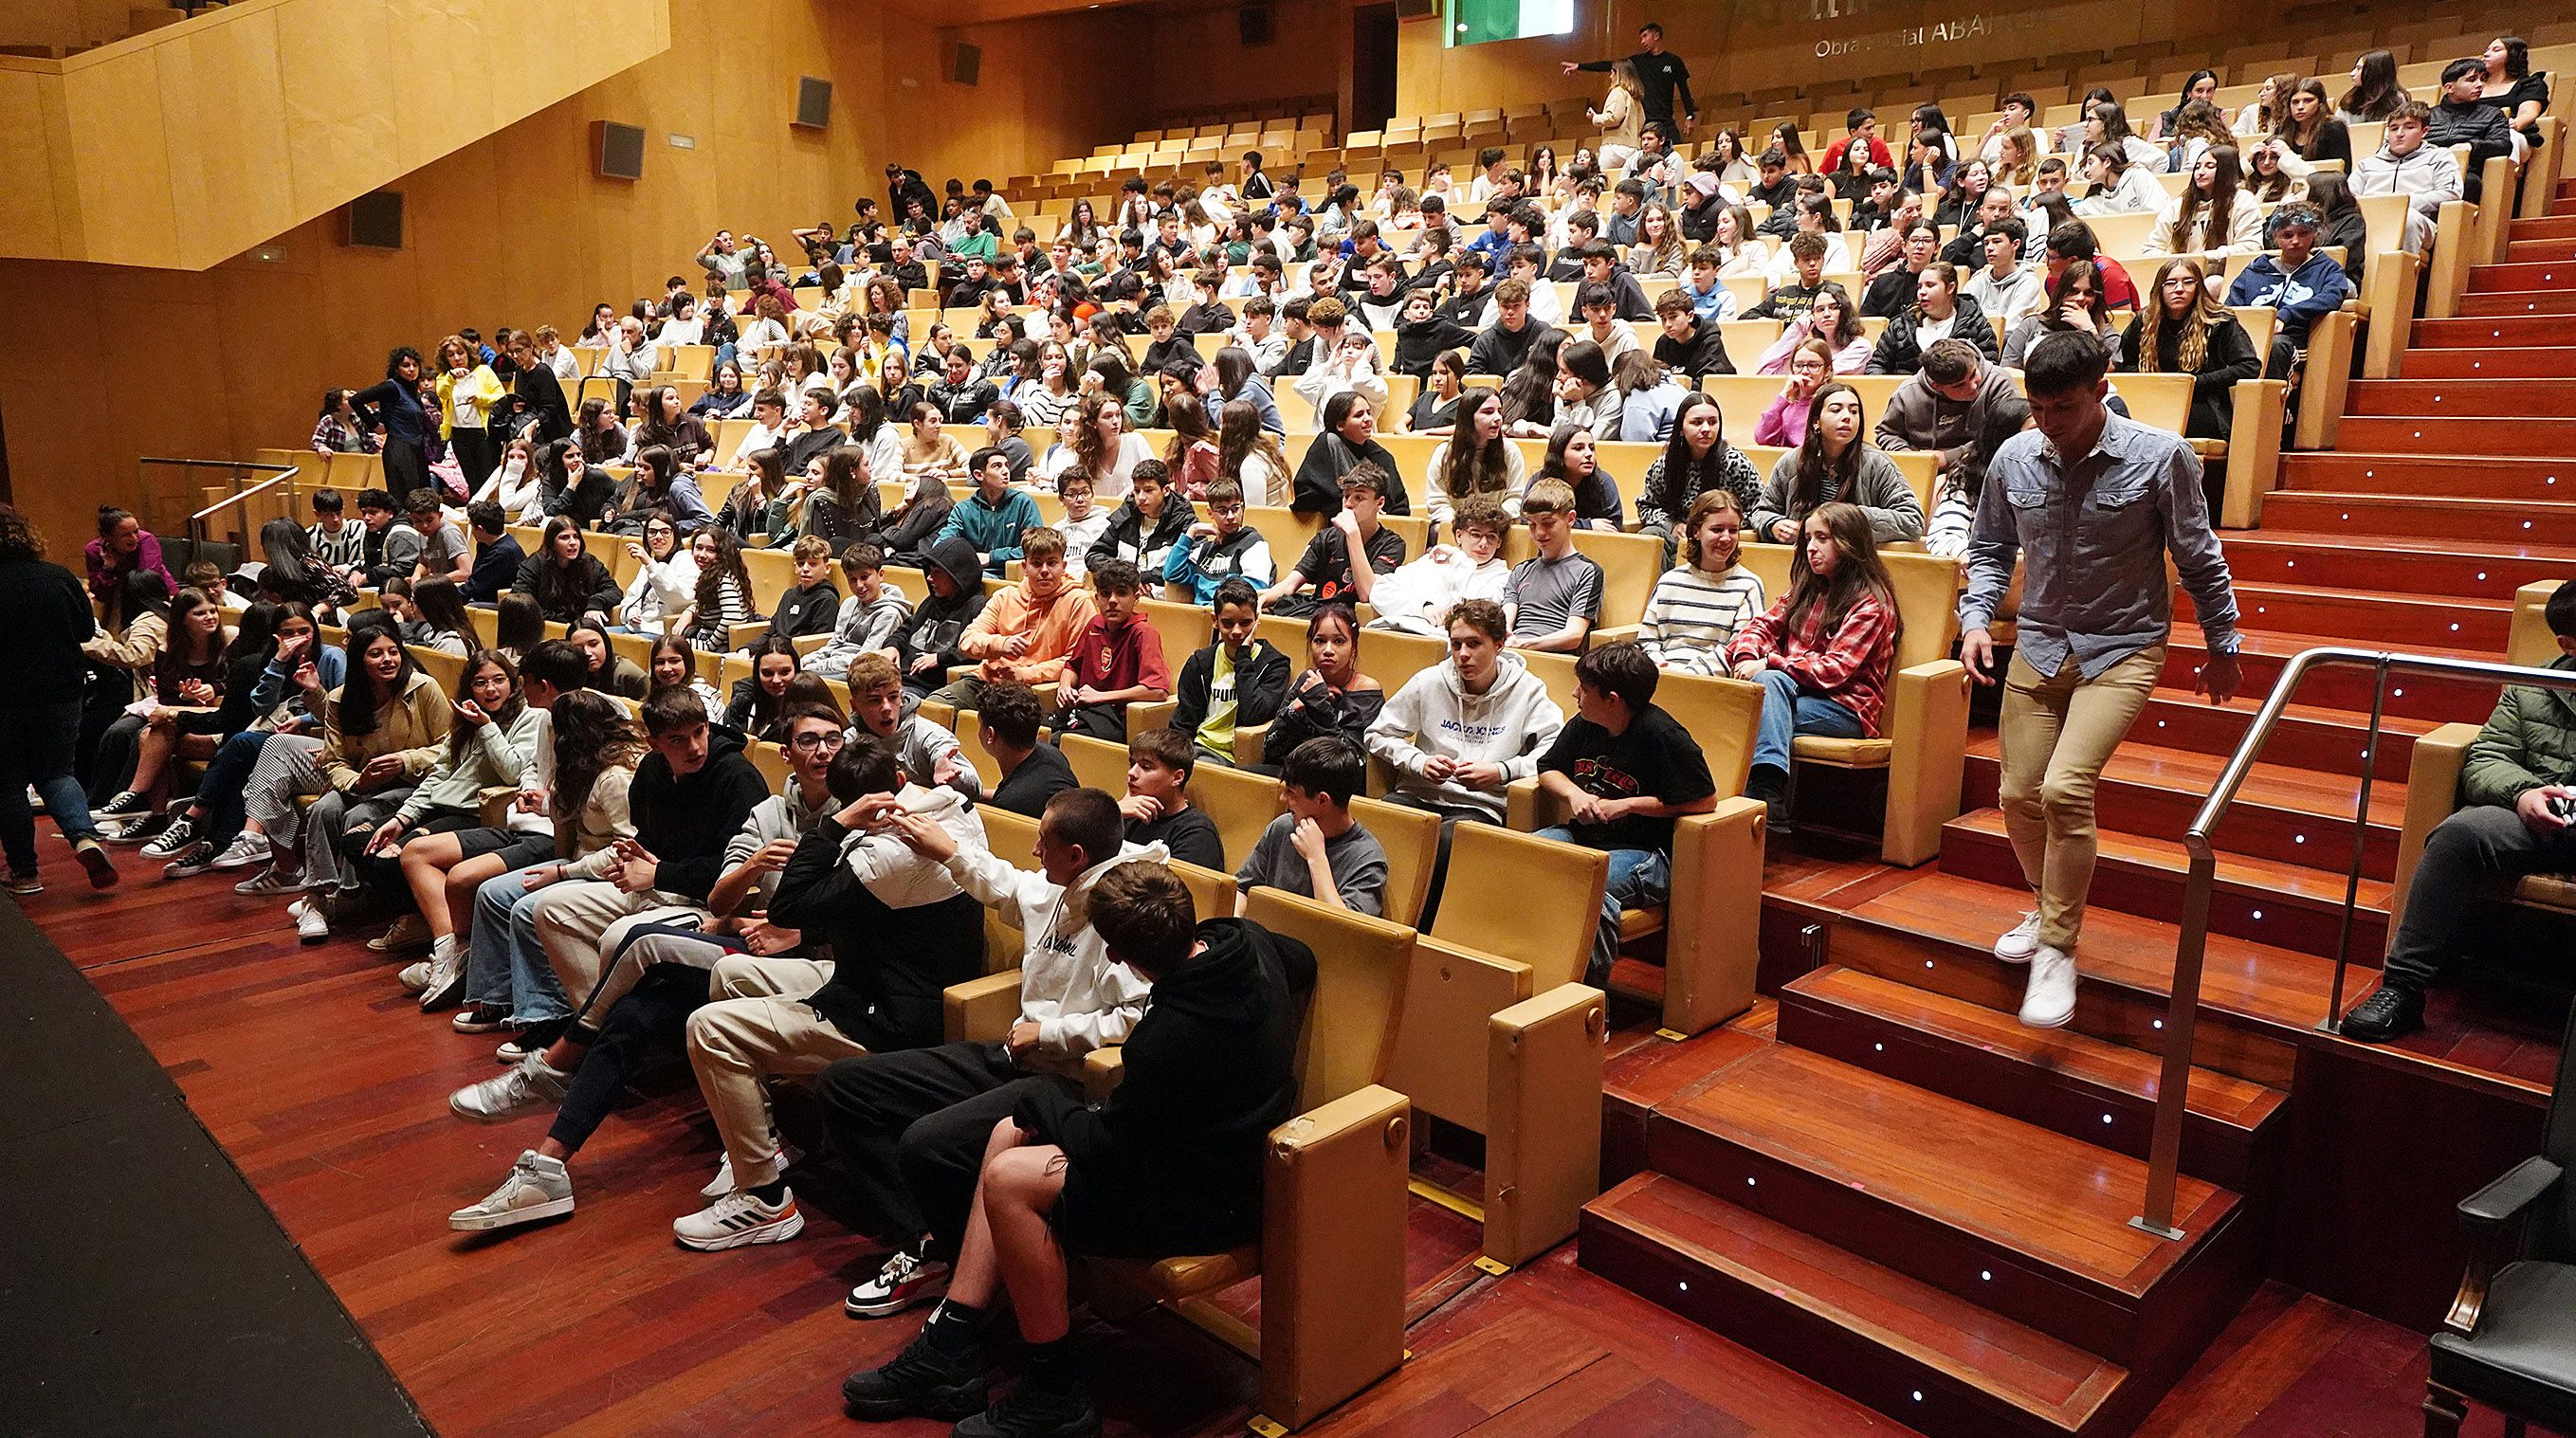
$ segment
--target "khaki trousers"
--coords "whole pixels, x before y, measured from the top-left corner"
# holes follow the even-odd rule
[[[866,1051],[802,1001],[829,979],[832,965],[808,960],[731,955],[715,963],[709,990],[718,997],[692,1014],[687,1025],[687,1050],[704,1096],[727,1152],[736,1188],[755,1188],[779,1180],[783,1159],[762,1080],[772,1076],[811,1077],[836,1060],[866,1055]]]
[[[2042,676],[2017,652],[2007,671],[1999,725],[2002,753],[1999,800],[2010,839],[2026,880],[2039,895],[2040,943],[2071,953],[2078,940],[2097,855],[2095,800],[2099,774],[2132,725],[2156,684],[2167,652],[2160,642],[2088,680],[2070,655],[2053,676]]]

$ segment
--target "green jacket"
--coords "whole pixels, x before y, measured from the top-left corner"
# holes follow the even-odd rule
[[[2461,778],[2462,798],[2467,803],[2512,807],[2523,793],[2542,785],[2576,783],[2576,692],[2513,686],[2504,690],[2494,713],[2468,749]],[[2547,667],[2564,672],[2576,672],[2576,656],[2563,655]]]

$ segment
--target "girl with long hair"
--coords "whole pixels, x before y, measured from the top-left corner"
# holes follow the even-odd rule
[[[2522,37],[2506,35],[2493,38],[2483,52],[2480,102],[2503,113],[2517,140],[2517,160],[2542,142],[2538,121],[2549,104],[2549,76],[2531,71],[2528,44]]]
[[[1446,530],[1454,521],[1457,505],[1472,496],[1498,500],[1509,512],[1517,515],[1520,497],[1528,483],[1525,462],[1508,438],[1501,395],[1495,390],[1478,389],[1463,402],[1452,436],[1433,448],[1426,470],[1428,491],[1427,512],[1435,534]]]
[[[2381,49],[2367,52],[2356,61],[2350,73],[2350,86],[2336,103],[2336,117],[2348,125],[2385,121],[2398,106],[2413,97],[2398,81],[2398,64],[2390,51]]]
[[[1359,669],[1359,633],[1353,610],[1338,601],[1319,605],[1307,618],[1307,666],[1289,681],[1285,697],[1270,722],[1264,740],[1264,762],[1242,766],[1254,773],[1277,775],[1296,746],[1315,738],[1339,737],[1365,752],[1367,730],[1383,709],[1386,697],[1382,684]]]
[[[1998,360],[2008,368],[2019,369],[2030,348],[2049,334],[2073,330],[2092,336],[2115,358],[2120,344],[2104,294],[2100,272],[2090,263],[2071,263],[2046,284],[2047,301],[2042,308],[2018,321],[2006,338]]]
[[[1801,521],[1824,505],[1837,502],[1858,505],[1869,520],[1875,540],[1881,544],[1920,539],[1926,526],[1921,503],[1895,462],[1865,439],[1866,418],[1861,397],[1850,384],[1838,380],[1825,383],[1814,394],[1805,433],[1797,449],[1779,457],[1749,520],[1752,534],[1764,542],[1795,543]]]
[[[1807,337],[1794,346],[1787,357],[1787,379],[1758,422],[1753,439],[1757,445],[1796,447],[1804,441],[1815,396],[1835,374],[1832,347],[1821,338]]]
[[[435,576],[413,582],[408,601],[412,613],[402,631],[407,643],[461,657],[480,647],[459,586],[445,576]]]
[[[2192,398],[2184,435],[2193,438],[2226,439],[2232,431],[2232,391],[2237,382],[2259,376],[2263,363],[2243,325],[2209,291],[2205,266],[2196,257],[2169,258],[2159,269],[2151,295],[2142,297],[2143,311],[2126,330],[2122,369],[2143,373],[2180,373],[2192,375]]]
[[[1841,284],[1831,281],[1823,283],[1811,301],[1809,312],[1785,326],[1781,338],[1765,351],[1753,370],[1759,374],[1789,374],[1797,349],[1812,341],[1823,344],[1830,359],[1830,370],[1836,374],[1856,374],[1864,371],[1873,346],[1862,328],[1859,310]]]
[[[2367,247],[2367,221],[2351,191],[2346,175],[2319,171],[2306,178],[2306,200],[2318,207],[2322,217],[2316,242],[2318,247],[2343,246],[2345,271],[2358,290],[2364,270]]]
[[[724,724],[746,735],[755,737],[775,724],[787,708],[789,686],[799,673],[799,657],[791,640],[782,635],[768,635],[755,642],[748,651],[753,672],[734,683],[725,711]]]
[[[496,502],[513,521],[523,522],[532,510],[541,512],[543,485],[536,467],[537,441],[528,433],[513,436],[504,443],[499,462],[471,497],[472,502]]]
[[[1266,507],[1284,506],[1289,500],[1292,473],[1278,440],[1261,427],[1259,409],[1247,400],[1227,401],[1220,412],[1217,458],[1213,478],[1235,479],[1249,504]]]
[[[1659,203],[1648,203],[1640,213],[1637,244],[1630,251],[1631,269],[1640,275],[1662,275],[1680,279],[1687,270],[1686,250],[1679,227],[1669,209]]]
[[[2208,102],[2195,100],[2183,107],[2172,128],[2164,169],[2168,173],[2188,173],[2203,154],[2215,147],[2235,145],[2236,138],[2226,125],[2224,114]]]
[[[2153,213],[2165,204],[2164,190],[2145,167],[2132,163],[2124,151],[2115,144],[2106,143],[2093,146],[2083,158],[2083,169],[2092,189],[2075,207],[2077,216],[2084,218],[2131,213]]]
[[[123,714],[101,735],[95,750],[93,788],[113,791],[103,804],[93,799],[93,813],[111,843],[140,843],[161,830],[167,762],[177,745],[181,719],[202,722],[218,711],[229,678],[223,609],[207,592],[191,587],[179,590],[166,605],[167,638],[147,668],[137,672],[147,710]],[[196,757],[211,757],[210,741]]]
[[[2242,192],[2258,204],[2272,204],[2305,197],[2308,185],[2283,167],[2281,149],[2259,140],[2241,153],[2247,168]]]
[[[294,521],[283,517],[264,522],[258,537],[263,563],[259,584],[260,593],[279,602],[304,603],[318,612],[333,613],[355,602],[358,594],[347,578],[315,557],[309,533]]]
[[[1666,538],[1667,563],[1678,540],[1677,525],[1694,499],[1708,490],[1722,488],[1734,493],[1741,508],[1748,513],[1761,492],[1761,479],[1748,459],[1725,439],[1723,413],[1715,396],[1697,390],[1684,398],[1675,416],[1671,440],[1646,472],[1638,506],[1639,530]]]
[[[1718,214],[1710,246],[1720,255],[1719,277],[1724,278],[1759,277],[1766,274],[1772,262],[1770,247],[1759,237],[1749,210],[1741,204],[1729,204]]]
[[[566,641],[581,653],[587,671],[584,682],[587,687],[639,702],[649,694],[649,683],[642,668],[617,653],[605,626],[593,620],[577,621],[568,627]]]
[[[648,680],[653,694],[674,687],[687,689],[700,700],[709,723],[721,723],[725,706],[722,696],[698,675],[696,652],[688,640],[677,634],[667,634],[654,638],[648,653]]]
[[[2274,138],[2293,152],[2306,166],[2339,160],[2348,176],[2354,161],[2348,123],[2333,112],[2324,83],[2313,76],[2298,82],[2286,102],[2286,118]],[[2285,168],[2301,174],[2301,166],[2285,164]]]
[[[2294,72],[2275,72],[2262,79],[2253,98],[2237,110],[2230,128],[2239,140],[2257,140],[2275,134],[2286,121],[2289,96],[2297,89],[2302,77]]]
[[[605,565],[586,550],[582,533],[568,516],[558,516],[547,521],[536,552],[524,561],[511,589],[534,598],[547,621],[570,624],[587,616],[604,616],[615,612],[623,591]]]
[[[416,905],[367,946],[378,953],[399,952],[428,942],[436,955],[455,931],[449,900],[449,875],[469,854],[461,840],[464,833],[481,829],[481,796],[486,789],[519,789],[536,770],[549,727],[546,715],[526,704],[517,667],[505,656],[486,650],[467,659],[458,690],[451,698],[451,725],[439,759],[396,812],[377,827],[358,857],[379,862],[369,867],[368,880],[385,890],[398,878]],[[405,986],[415,992],[428,987],[433,967],[424,965],[414,976],[423,982]]]
[[[668,450],[674,467],[684,469],[696,466],[703,457],[712,457],[715,445],[704,421],[685,408],[674,385],[658,385],[646,389],[642,402],[644,420],[635,433],[634,446],[639,452],[658,446]]]
[[[627,555],[636,566],[635,575],[619,605],[620,632],[658,634],[691,603],[699,573],[691,552],[680,547],[676,523],[666,514],[653,514],[646,519],[641,537],[628,543]]]
[[[1622,59],[1611,64],[1612,84],[1600,110],[1586,112],[1591,123],[1603,131],[1597,150],[1599,162],[1603,170],[1613,172],[1623,169],[1639,148],[1644,115],[1643,84],[1634,64]]]
[[[2191,72],[2181,89],[2176,105],[2160,114],[2152,129],[2150,139],[2171,139],[2175,137],[2184,112],[2195,102],[2214,107],[2214,96],[2220,80],[2216,72],[2203,68]]]
[[[1407,413],[1404,432],[1410,434],[1446,435],[1452,430],[1465,387],[1466,360],[1463,352],[1452,349],[1436,356],[1418,397]]]
[[[1551,434],[1539,473],[1529,483],[1552,479],[1566,484],[1576,496],[1574,528],[1616,531],[1621,527],[1623,503],[1616,479],[1599,466],[1598,440],[1593,430],[1577,423],[1559,424]]]
[[[2143,252],[2148,256],[2185,255],[2213,252],[2260,253],[2264,244],[2259,202],[2241,191],[2243,174],[2238,153],[2232,145],[2219,144],[2206,148],[2194,164],[2190,179],[2181,193],[2165,203],[2147,236]]]
[[[448,335],[437,344],[438,366],[435,389],[440,412],[441,435],[455,454],[460,472],[469,478],[490,473],[496,459],[489,428],[490,412],[505,394],[499,377],[481,358],[479,348],[456,335]]]
[[[718,654],[731,649],[731,629],[754,618],[749,577],[740,546],[728,531],[710,528],[692,537],[690,553],[696,571],[689,603],[675,618],[670,632],[684,636],[693,647]]]
[[[1152,457],[1150,448],[1142,436],[1129,432],[1128,416],[1120,395],[1105,389],[1085,394],[1075,409],[1077,425],[1073,438],[1076,467],[1091,478],[1096,498],[1121,498],[1127,491],[1129,477],[1137,463]]]
[[[1165,406],[1165,427],[1173,432],[1162,457],[1174,483],[1192,500],[1204,500],[1207,486],[1220,470],[1221,453],[1218,435],[1209,425],[1205,409],[1195,395],[1183,393],[1174,395]]]
[[[689,406],[687,413],[703,422],[724,419],[750,417],[753,394],[745,385],[743,368],[737,360],[729,356],[715,364],[709,389]]]
[[[1734,676],[1764,686],[1763,712],[1745,793],[1770,805],[1775,827],[1789,819],[1785,805],[1792,742],[1799,734],[1846,738],[1877,737],[1886,706],[1886,683],[1902,625],[1892,586],[1874,541],[1870,518],[1856,505],[1834,502],[1817,507],[1802,523],[1787,593],[1741,630],[1727,648],[1727,661]]]

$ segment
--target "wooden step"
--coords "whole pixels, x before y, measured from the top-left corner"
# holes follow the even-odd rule
[[[2257,584],[2238,579],[2234,587],[2240,622],[2247,626],[2346,636],[2353,642],[2408,649],[2436,646],[2502,652],[2509,636],[2513,611],[2511,599],[2454,599],[2360,588],[2335,588],[2320,584]]]
[[[2510,222],[2509,239],[2516,240],[2563,239],[2576,241],[2576,215],[2554,214],[2535,218],[2516,218]]]
[[[1831,927],[1826,940],[1830,962],[2011,1014],[2017,1012],[2027,983],[2027,966],[2005,964],[1991,954],[1994,941],[2017,924],[2034,902],[2024,886],[1990,884],[1944,866],[1850,907]],[[2298,1044],[2323,1017],[2331,995],[2332,963],[2314,956],[2213,932],[2206,943],[2194,1060],[2199,1066],[2274,1088],[2288,1088],[2295,1072]],[[2100,907],[2089,909],[2077,959],[2081,979],[2072,1030],[2160,1057],[2179,931],[2169,922]],[[2347,985],[2347,1007],[2370,977],[2356,969]]]
[[[2561,289],[2515,289],[2463,295],[2457,302],[2455,314],[2466,317],[2499,317],[2533,315],[2567,315],[2576,312],[2576,291]],[[2554,267],[2561,270],[2576,271],[2576,263]]]
[[[2475,294],[2544,290],[2576,283],[2576,265],[2537,261],[2479,264],[2471,268],[2468,293]],[[2545,236],[2516,234],[2516,239],[2539,239]]]
[[[2526,413],[2517,415],[2444,418],[2425,416],[2355,416],[2343,418],[2337,430],[2337,446],[2365,450],[2385,450],[2403,453],[2456,455],[2472,462],[2486,455],[2576,456],[2576,420]]]
[[[1801,977],[1781,992],[1778,1023],[1780,1041],[2136,1158],[2148,1156],[2161,1077],[2161,1056],[2104,1041],[2071,1029],[2039,1030],[2021,1025],[2013,1014],[1858,970],[1831,964]],[[2253,1191],[2258,1138],[2272,1134],[2286,1097],[2280,1090],[2195,1066],[2190,1077],[2182,1162],[2185,1171],[2238,1192]]]
[[[2391,674],[2381,712],[2437,722],[2483,722],[2493,710],[2499,690],[2492,684],[2440,676]],[[2278,682],[2290,657],[2306,649],[2337,646],[2354,647],[2354,641],[2308,634],[2247,630],[2241,632],[2240,664],[2244,690],[2235,703],[2243,705],[2267,695]],[[2294,698],[2299,703],[2367,715],[2372,706],[2373,673],[2368,667],[2331,666],[2310,671]],[[2186,623],[2173,629],[2162,685],[2188,691],[2206,656],[2197,627]],[[2501,652],[2480,653],[2446,646],[2424,646],[2396,652],[2501,660]],[[2359,645],[2374,651],[2382,646]]]
[[[2287,707],[2272,731],[2261,757],[2268,763],[2357,778],[2366,757],[2368,714],[2295,703]],[[2250,726],[2254,710],[2244,702],[2220,707],[2186,690],[2156,689],[2131,733],[2164,746],[2220,756],[2232,754]],[[2379,754],[2374,769],[2379,780],[2403,783],[2408,775],[2414,738],[2433,727],[2432,721],[2384,714]]]
[[[2259,761],[2249,772],[2215,838],[2221,851],[2342,875],[2350,861],[2357,780]],[[2103,770],[2095,801],[2100,827],[2135,834],[2181,836],[2226,766],[2226,755],[2144,744],[2135,729]],[[2392,880],[2405,801],[2403,782],[2374,782],[2362,870],[2369,879]],[[1974,809],[1997,804],[2002,747],[1998,735],[1984,732],[1969,741],[1963,803]]]
[[[2562,414],[2576,408],[2576,378],[2544,379],[2510,377],[2482,379],[2406,379],[2354,381],[2349,388],[2347,417],[2454,416],[2481,417],[2530,414],[2536,411]]]
[[[2391,536],[2357,548],[2346,537],[2267,526],[2259,530],[2227,534],[2224,543],[2232,579],[2243,585],[2316,585],[2350,589],[2372,589],[2424,596],[2511,603],[2521,585],[2576,574],[2576,546],[2520,545],[2484,546],[2447,539]]]
[[[2560,378],[2576,375],[2576,348],[2555,346],[2544,341],[2526,343],[2501,351],[2475,346],[2460,348],[2415,348],[2404,351],[2399,360],[2400,377],[2408,379],[2427,378],[2521,377]]]
[[[2483,457],[2470,466],[2449,458],[2372,452],[2348,448],[2332,453],[2284,454],[2281,465],[2281,489],[2288,491],[2381,495],[2438,505],[2465,498],[2576,501],[2576,459],[2548,457]],[[2281,497],[2279,491],[2265,498],[2265,530],[2294,528],[2276,517],[2271,507]],[[2344,534],[2327,534],[2329,542],[2349,542]]]
[[[2181,1241],[2160,1240],[2129,1225],[2142,1203],[2147,1169],[2138,1160],[1799,1049],[1775,1045],[1725,1070],[1706,1086],[1655,1111],[1648,1123],[1649,1167],[1872,1261],[2132,1368],[2160,1355],[2213,1279],[2234,1278],[2206,1268],[2184,1280],[2187,1260],[2252,1247],[2252,1234],[2234,1232],[2239,1196],[2186,1174],[2178,1179],[2175,1223],[2187,1233]]]
[[[2224,850],[2217,854],[2209,917],[2210,931],[2332,959],[2338,941],[2346,883],[2341,873]],[[2097,834],[2097,860],[2087,913],[2108,909],[2174,923],[2180,920],[2188,875],[2188,857],[2179,839],[2105,830]],[[1941,860],[1945,872],[2000,885],[2020,884],[2023,877],[1999,811],[1989,808],[1969,812],[1945,824]],[[2385,948],[2391,884],[2365,876],[2360,882],[2348,953],[2357,972],[2376,967]]]
[[[2562,318],[2551,316],[2511,318],[2454,318],[2413,321],[2410,333],[2410,346],[2423,347],[2484,349],[2507,346],[2531,345],[2560,346],[2568,337],[2568,327]]]
[[[2266,496],[2263,517],[2270,526],[2349,537],[2348,542],[2365,545],[2378,535],[2406,535],[2486,542],[2525,542],[2550,545],[2576,545],[2576,502],[2443,497],[2438,489],[2417,496],[2288,490]],[[2438,461],[2457,472],[2508,461],[2464,456]],[[2576,485],[2576,457],[2566,461],[2568,483]]]
[[[2576,239],[2560,237],[2516,237],[2507,240],[2505,264],[2517,264],[2576,261]]]
[[[2125,1368],[1667,1176],[1640,1173],[1585,1206],[1577,1253],[1582,1266],[1933,1438],[1977,1438],[2008,1434],[2061,1438],[2122,1431],[2146,1406]]]

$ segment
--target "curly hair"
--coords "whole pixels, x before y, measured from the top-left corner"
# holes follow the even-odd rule
[[[43,559],[47,552],[44,538],[33,522],[14,506],[0,504],[0,562],[20,562]]]

